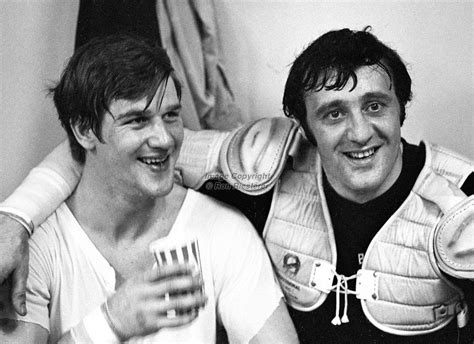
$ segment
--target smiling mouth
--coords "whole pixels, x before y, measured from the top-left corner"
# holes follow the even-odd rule
[[[158,169],[160,170],[165,168],[167,163],[169,160],[169,156],[165,156],[167,157],[159,158],[138,158],[139,161],[153,168],[154,169]]]
[[[361,161],[367,159],[368,159],[374,156],[379,147],[375,147],[377,148],[371,148],[366,150],[354,152],[344,152],[343,154],[349,158],[354,160]]]

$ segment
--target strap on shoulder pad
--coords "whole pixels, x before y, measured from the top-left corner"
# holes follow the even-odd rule
[[[435,236],[434,249],[438,264],[442,271],[456,278],[462,278],[474,280],[474,196],[470,196],[445,215],[435,231]]]
[[[298,125],[293,121],[284,117],[274,117],[261,119],[250,123],[242,127],[228,137],[225,141],[219,156],[219,163],[225,180],[240,191],[252,195],[262,194],[270,190],[274,185],[282,172],[288,157],[298,145],[300,137],[298,133]]]

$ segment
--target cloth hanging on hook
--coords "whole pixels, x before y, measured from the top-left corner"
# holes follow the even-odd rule
[[[76,49],[93,37],[120,32],[125,32],[138,35],[150,39],[166,49],[174,66],[183,82],[182,115],[184,127],[194,130],[205,129],[217,129],[226,130],[231,129],[243,123],[241,112],[236,104],[219,55],[217,31],[213,0],[174,1],[170,0],[99,0],[81,0],[80,2],[75,45]]]
[[[183,111],[187,118],[197,118],[191,123],[185,123],[189,129],[214,129],[227,130],[242,124],[241,113],[236,104],[219,55],[217,31],[213,0],[196,0],[190,1],[158,0],[156,6],[159,29],[161,36],[162,46],[166,49],[175,68],[183,80]]]

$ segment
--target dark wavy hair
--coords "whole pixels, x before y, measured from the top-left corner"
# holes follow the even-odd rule
[[[283,110],[286,116],[297,119],[301,123],[307,134],[309,133],[306,121],[306,112],[304,100],[306,93],[310,91],[329,90],[340,90],[344,88],[350,78],[354,82],[351,90],[355,88],[357,84],[356,70],[363,66],[379,66],[387,73],[393,86],[400,105],[400,125],[404,122],[406,116],[405,107],[412,97],[411,86],[411,79],[404,63],[396,51],[388,47],[377,39],[370,31],[371,27],[367,26],[363,31],[352,31],[346,28],[341,30],[328,32],[316,39],[296,58],[291,67],[285,87],[283,99]]]
[[[53,97],[60,121],[68,135],[72,153],[74,159],[81,163],[85,163],[85,151],[75,138],[72,127],[76,125],[82,130],[91,129],[99,140],[103,142],[101,133],[102,121],[112,102],[119,99],[138,100],[146,97],[148,107],[161,83],[166,81],[170,76],[174,81],[179,99],[181,99],[181,84],[175,74],[169,58],[164,49],[138,37],[126,34],[114,34],[93,39],[79,48],[70,59],[57,85],[49,90]]]

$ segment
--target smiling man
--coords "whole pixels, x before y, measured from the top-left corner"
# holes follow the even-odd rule
[[[41,225],[30,239],[30,257],[25,309],[20,309],[21,317],[9,306],[7,284],[0,286],[0,343],[116,343],[126,341],[132,343],[211,343],[216,341],[217,321],[223,325],[231,343],[276,342],[295,343],[297,338],[263,244],[248,221],[242,214],[208,197],[175,184],[175,167],[183,140],[183,127],[180,115],[181,103],[181,87],[164,50],[137,38],[119,35],[94,39],[77,50],[68,63],[57,86],[51,90],[61,123],[67,132],[73,159],[83,170],[81,179],[71,196]],[[152,255],[150,246],[163,245],[163,241],[185,249],[168,252],[175,264],[162,265],[160,254]]]
[[[321,333],[324,341],[332,343],[422,343],[428,341],[439,343],[472,341],[474,334],[472,322],[466,325],[468,304],[474,304],[473,284],[463,278],[474,278],[472,246],[456,251],[451,244],[468,241],[474,232],[473,217],[474,211],[472,195],[474,191],[474,163],[440,146],[422,142],[418,146],[410,144],[401,138],[401,128],[406,116],[405,107],[411,99],[411,79],[401,58],[369,32],[344,29],[327,33],[316,40],[295,60],[289,74],[283,99],[285,115],[299,120],[310,146],[304,139],[288,149],[291,157],[273,194],[273,208],[266,223],[264,237],[275,265],[280,266],[281,257],[296,256],[301,260],[300,276],[292,277],[283,270],[279,271],[280,282],[291,306],[290,312],[302,342],[311,343],[311,333]],[[286,220],[285,228],[280,226],[276,217]],[[228,159],[221,159],[221,165],[229,165]],[[297,208],[285,209],[291,203]],[[292,215],[299,208],[304,209]]]
[[[401,128],[406,115],[405,108],[411,97],[411,79],[401,58],[367,30],[359,31],[344,29],[326,33],[310,44],[295,60],[290,70],[283,98],[284,113],[292,120],[284,118],[261,119],[229,133],[209,131],[186,132],[182,150],[177,166],[186,185],[198,188],[241,208],[254,223],[265,242],[281,285],[300,339],[304,343],[453,343],[471,343],[474,337],[473,322],[468,322],[468,305],[474,304],[473,285],[468,279],[474,279],[474,197],[474,165],[472,161],[440,146],[426,142],[414,146],[401,138]],[[74,188],[78,166],[59,164],[71,160],[58,149],[29,176],[25,184],[3,204],[11,210],[10,216],[18,217],[25,211],[37,223],[57,205],[55,200],[61,196],[59,192],[50,192],[46,203],[36,196],[34,191],[48,192],[47,188],[34,186],[34,181],[48,181],[39,175],[42,169],[61,174],[66,186]],[[12,220],[0,230],[15,239],[21,230]],[[227,181],[236,190],[228,191],[228,185],[208,179],[217,177]],[[21,250],[11,250],[16,258]],[[69,188],[62,186],[61,190],[66,194]],[[50,182],[51,187],[57,187],[58,182]],[[33,204],[24,205],[31,198]],[[37,204],[43,210],[35,211]]]
[[[381,195],[392,186],[400,174],[402,167],[400,120],[401,107],[391,83],[390,76],[380,66],[362,66],[354,71],[354,75],[340,91],[324,88],[315,92],[308,92],[305,101],[306,113],[305,120],[309,134],[316,143],[322,166],[330,184],[339,195],[349,200],[359,203],[364,203]],[[337,75],[334,71],[334,75],[330,75],[327,83],[332,86],[336,81]]]

